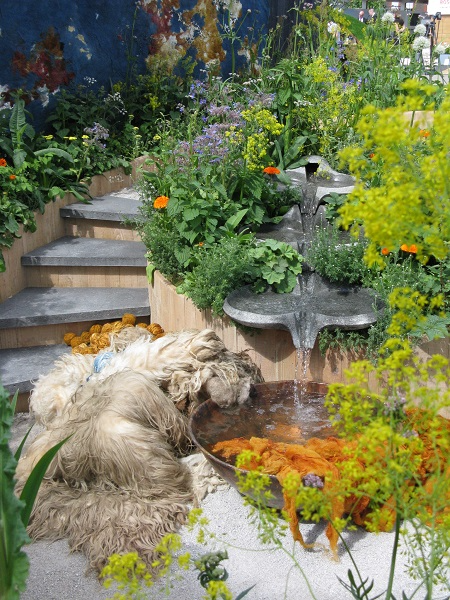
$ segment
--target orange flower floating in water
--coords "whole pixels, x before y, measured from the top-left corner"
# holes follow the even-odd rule
[[[263,172],[270,175],[276,175],[280,173],[280,170],[276,167],[272,166],[268,166],[263,169]]]
[[[383,247],[381,250],[381,254],[384,256],[387,256],[390,252],[388,248],[387,247]]]
[[[430,131],[423,129],[422,128],[419,132],[419,136],[423,138],[428,138],[430,135]]]
[[[6,167],[7,165],[7,163],[5,159],[4,158],[0,158],[0,167]]]
[[[160,209],[166,207],[169,201],[169,199],[167,196],[161,195],[163,196],[158,196],[155,200],[153,204],[154,208]]]
[[[10,180],[14,180],[16,179],[16,175],[12,174],[10,176],[9,174],[9,178]]]
[[[412,253],[414,254],[417,253],[417,246],[413,244],[414,245],[409,246],[406,244],[402,244],[400,248],[402,251]]]

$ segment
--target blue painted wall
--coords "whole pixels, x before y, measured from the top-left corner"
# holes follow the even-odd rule
[[[0,108],[7,104],[16,89],[23,90],[34,112],[47,106],[53,95],[66,86],[95,80],[97,84],[109,88],[110,84],[125,79],[131,63],[127,56],[131,56],[137,72],[144,73],[149,65],[161,64],[154,57],[162,55],[167,63],[188,54],[207,63],[219,59],[223,73],[228,73],[231,67],[231,53],[229,39],[223,41],[224,25],[237,16],[234,29],[241,40],[246,38],[249,44],[256,43],[266,31],[269,15],[269,0],[129,0],[0,0]],[[238,42],[235,54],[239,61],[245,60]]]

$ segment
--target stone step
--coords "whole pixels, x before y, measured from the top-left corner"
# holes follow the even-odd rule
[[[71,352],[71,348],[64,344],[57,344],[48,346],[39,346],[28,348],[22,348],[6,349],[0,350],[0,380],[2,384],[11,395],[18,391],[19,394],[29,393],[32,390],[33,382],[37,380],[39,376],[47,374],[51,369],[55,361],[64,354]]]
[[[125,313],[131,313],[137,316],[150,316],[148,288],[81,288],[27,288],[0,304],[0,330],[15,328],[60,324],[85,321],[107,320],[120,318]]]
[[[61,218],[80,219],[107,221],[112,221],[116,223],[121,223],[125,220],[130,219],[134,219],[139,216],[139,209],[141,202],[135,193],[133,192],[123,196],[116,194],[110,194],[100,197],[94,198],[88,203],[74,203],[60,209]]]
[[[46,245],[36,249],[22,256],[21,262],[23,266],[56,266],[73,267],[77,266],[90,267],[146,267],[146,246],[141,242],[105,239],[85,238],[65,236]]]

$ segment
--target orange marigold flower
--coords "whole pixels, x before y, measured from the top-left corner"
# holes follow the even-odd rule
[[[0,158],[0,167],[5,167],[7,166],[7,162],[4,158]]]
[[[163,196],[158,196],[155,200],[153,204],[154,208],[160,209],[161,208],[165,208],[167,205],[169,201],[169,198],[167,196],[161,195]]]
[[[9,177],[10,180],[14,180],[16,179],[16,175],[12,174],[10,174]]]
[[[403,251],[408,252],[408,248],[407,244],[402,244],[400,248]]]
[[[272,166],[268,166],[263,169],[263,172],[270,175],[276,175],[280,173],[280,170],[276,167]]]
[[[419,132],[419,136],[424,138],[428,138],[430,135],[430,131],[423,129],[422,128]]]
[[[204,242],[199,242],[198,245],[200,247],[202,247],[204,244]]]
[[[381,250],[381,254],[385,256],[389,254],[390,252],[388,248],[387,247],[383,247]]]
[[[374,155],[376,154],[372,153],[370,155],[369,153],[369,158],[372,159],[376,156]]]
[[[409,247],[409,252],[411,253],[415,253],[413,254],[417,253],[417,249],[416,244],[415,246],[414,244]]]

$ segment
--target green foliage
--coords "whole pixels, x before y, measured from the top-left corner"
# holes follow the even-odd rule
[[[210,581],[226,581],[228,578],[228,572],[220,563],[224,560],[228,559],[228,553],[225,551],[219,551],[210,553],[204,554],[197,560],[194,561],[195,568],[199,571],[198,578],[200,583],[203,588],[207,588]]]
[[[334,224],[330,227],[317,229],[314,239],[308,252],[306,259],[311,266],[321,275],[333,282],[346,282],[354,284],[360,284],[367,278],[368,270],[363,260],[365,249],[367,244],[362,240],[352,240]]]
[[[26,555],[20,548],[29,541],[25,526],[20,516],[24,506],[24,502],[18,499],[14,493],[14,475],[17,462],[9,449],[10,431],[13,422],[15,401],[10,402],[9,395],[0,383],[0,459],[1,475],[0,498],[0,598],[7,600],[18,600],[21,592],[25,590],[29,566],[29,562]]]
[[[235,289],[253,281],[255,277],[255,265],[250,254],[250,250],[253,244],[251,236],[234,236],[223,238],[211,246],[197,247],[194,252],[197,264],[191,272],[186,273],[183,284],[177,290],[187,295],[199,309],[211,308],[214,315],[223,316],[223,303],[227,295]]]
[[[36,135],[35,131],[27,122],[23,99],[18,99],[10,112],[8,123],[4,120],[4,125],[0,133],[0,151],[6,158],[0,157],[0,272],[5,270],[5,265],[1,251],[1,247],[10,248],[15,238],[19,237],[19,225],[23,225],[25,231],[35,231],[36,225],[33,211],[38,210],[44,214],[46,204],[67,192],[73,193],[78,200],[83,200],[88,192],[87,186],[77,181],[73,170],[74,160],[72,156],[66,149],[50,145],[41,137]]]
[[[10,432],[13,422],[17,397],[17,392],[11,403],[8,394],[0,383],[0,460],[1,474],[0,497],[0,598],[7,600],[18,600],[21,592],[25,590],[29,564],[26,554],[21,550],[22,546],[30,541],[26,533],[26,529],[41,482],[51,462],[59,449],[68,438],[58,443],[45,453],[34,467],[27,480],[19,498],[14,493],[15,482],[14,478],[17,462],[29,431],[22,441],[14,457],[9,449]]]
[[[297,282],[297,276],[301,273],[303,257],[287,243],[271,239],[268,239],[258,243],[249,253],[254,260],[257,274],[257,278],[253,285],[254,292],[263,292],[269,286],[278,293],[288,293],[293,290]]]

